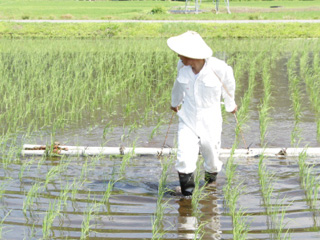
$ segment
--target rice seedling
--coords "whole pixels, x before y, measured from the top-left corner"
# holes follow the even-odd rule
[[[233,229],[232,228],[233,235],[233,239],[246,239],[246,237],[248,233],[250,224],[248,223],[247,216],[244,209],[240,207],[237,207],[237,203],[240,195],[243,190],[242,183],[239,184],[231,188],[227,189],[224,188],[224,192],[228,191],[227,197],[226,195],[225,197],[227,206],[228,206],[232,219],[232,223]]]
[[[191,204],[195,212],[198,208],[199,202],[206,197],[206,193],[205,195],[204,191],[206,187],[204,184],[201,188],[200,185],[200,180],[203,176],[200,170],[203,165],[204,160],[202,157],[201,159],[197,161],[197,168],[195,172],[194,180],[195,182],[195,187],[192,196]]]
[[[305,175],[307,166],[305,160],[306,162],[307,155],[306,151],[302,151],[299,155],[298,159],[299,173],[300,178],[303,179]]]
[[[163,121],[160,117],[156,126],[155,126],[151,132],[149,139],[152,140],[150,139],[154,139],[153,138],[157,133],[159,129],[159,128],[163,123]]]
[[[49,183],[55,179],[58,174],[60,174],[61,170],[61,169],[60,165],[58,165],[53,167],[47,172],[46,177],[44,183],[44,188],[46,188]]]
[[[270,233],[270,237],[273,239],[290,239],[289,229],[285,230],[286,223],[284,223],[285,216],[288,205],[285,207],[283,203],[286,199],[279,200],[278,197],[274,203],[270,202],[273,197],[274,199],[274,188],[275,174],[268,171],[264,162],[265,157],[262,153],[259,160],[259,170],[258,168],[259,181],[261,189],[262,197],[268,216],[270,216],[271,225],[269,226],[273,229]]]
[[[66,183],[64,188],[62,190],[61,188],[59,199],[65,208],[67,205],[67,201],[69,197],[70,188],[73,186],[69,186],[69,183],[67,179],[67,183]]]
[[[3,225],[5,220],[10,214],[12,210],[10,210],[0,221],[0,239],[2,239],[2,234],[3,230],[5,227]]]
[[[294,127],[291,133],[291,145],[296,147],[299,145],[300,133],[301,131],[298,125],[300,124],[302,114],[301,103],[301,95],[300,80],[295,69],[297,68],[297,64],[296,63],[298,56],[298,52],[293,52],[293,53],[287,64],[288,79],[289,81],[290,97],[292,101],[292,105],[294,113]]]
[[[194,240],[199,239],[201,240],[201,238],[202,240],[205,234],[205,228],[204,230],[205,226],[209,223],[207,222],[203,222],[203,221],[199,224],[198,225],[194,233],[194,238],[193,238]]]
[[[237,207],[238,200],[241,193],[244,189],[241,182],[234,186],[235,176],[237,166],[234,162],[234,158],[233,156],[236,149],[239,143],[239,126],[238,128],[238,132],[236,132],[236,138],[232,147],[230,155],[227,162],[226,168],[227,184],[223,188],[225,202],[229,210],[232,220],[233,230],[233,239],[245,239],[249,230],[250,225],[247,220],[247,217],[244,211],[241,207]]]
[[[132,154],[125,154],[122,158],[122,159],[119,171],[119,178],[122,178],[125,172],[126,168],[127,165],[132,157]]]
[[[3,181],[2,183],[1,181],[0,188],[0,199],[2,199],[4,194],[5,194],[6,190],[6,188],[9,184],[8,181]]]
[[[60,200],[58,201],[55,200],[52,204],[52,202],[49,202],[49,206],[43,221],[42,229],[43,239],[50,239],[52,238],[51,234],[53,222],[55,219],[60,213]]]
[[[19,176],[20,181],[21,181],[24,173],[26,169],[26,168],[30,168],[30,166],[34,163],[34,159],[30,159],[32,160],[26,162],[22,164],[20,169]]]
[[[311,207],[316,208],[316,206],[318,198],[318,194],[320,186],[319,177],[314,176],[313,167],[313,166],[307,168],[305,175],[302,180],[303,181],[302,185],[304,186],[306,195],[306,199],[308,203],[309,203]]]
[[[172,159],[170,158],[162,158],[164,159],[160,159],[161,163],[162,170],[161,175],[159,180],[158,193],[157,201],[156,206],[156,211],[152,217],[152,239],[162,239],[167,230],[163,229],[163,224],[165,211],[169,206],[168,201],[164,201],[164,194],[168,191],[166,187],[167,181],[167,176],[168,170],[172,163]]]
[[[81,188],[85,182],[85,180],[84,180],[81,182],[80,178],[77,182],[77,180],[75,177],[71,186],[72,187],[71,192],[71,197],[72,201],[75,201],[76,197],[77,194],[79,189],[81,189]]]
[[[247,239],[247,236],[250,229],[250,224],[248,221],[247,216],[248,216],[244,210],[240,208],[236,211],[233,217],[233,237],[234,239],[243,240]]]
[[[313,170],[313,166],[309,166],[306,162],[307,155],[305,150],[299,154],[298,162],[299,170],[299,174],[300,180],[302,187],[305,191],[306,197],[306,199],[311,208],[316,208],[320,186],[319,178],[316,176]]]
[[[270,58],[265,58],[263,65],[262,77],[264,89],[263,99],[261,104],[260,107],[259,113],[260,133],[260,138],[262,147],[265,143],[265,139],[267,130],[267,127],[270,121],[269,112],[270,108],[271,109],[270,105],[271,95],[271,91],[270,70]]]
[[[283,203],[286,199],[279,200],[278,198],[277,200],[272,206],[270,211],[272,223],[271,226],[277,231],[272,232],[270,237],[273,239],[291,239],[290,230],[290,228],[286,229],[284,228],[288,225],[285,222],[286,209],[291,205],[289,203],[286,207]]]
[[[81,180],[85,180],[87,178],[88,172],[88,160],[90,159],[86,158],[84,163],[82,167],[80,178]]]
[[[81,235],[80,239],[88,239],[89,237],[91,225],[90,224],[93,218],[93,215],[95,210],[95,206],[88,205],[86,210],[84,214],[83,220],[81,226]]]
[[[44,154],[40,159],[37,166],[37,169],[40,170],[42,165],[44,164],[47,158]]]
[[[268,171],[264,162],[265,158],[263,154],[260,156],[259,163],[258,173],[259,177],[259,181],[264,204],[266,207],[267,212],[269,215],[270,211],[269,206],[270,206],[274,188],[272,183],[272,179],[274,182],[274,174],[272,174]]]
[[[38,183],[33,184],[29,191],[28,192],[26,197],[24,201],[23,202],[23,211],[26,216],[27,210],[28,208],[30,212],[36,198],[38,198],[39,190],[40,192],[42,188],[41,183],[37,182]]]
[[[319,122],[320,116],[320,106],[319,108],[320,102],[319,96],[320,90],[320,85],[318,84],[319,74],[319,53],[315,53],[313,57],[312,62],[309,58],[308,51],[307,51],[305,52],[304,52],[300,60],[300,69],[301,75],[304,80],[306,84],[306,91],[309,96],[309,99],[314,111],[316,119],[317,126],[316,128],[317,134],[317,138],[318,142],[320,138],[320,120]],[[310,63],[309,62],[311,61],[313,65],[312,67]]]

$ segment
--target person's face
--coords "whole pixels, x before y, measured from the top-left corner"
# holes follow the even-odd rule
[[[178,56],[181,60],[184,65],[187,66],[192,65],[192,60],[194,60],[189,58],[178,54]]]

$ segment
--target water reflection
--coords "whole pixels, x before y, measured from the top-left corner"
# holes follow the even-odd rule
[[[177,202],[179,206],[178,210],[179,214],[178,219],[178,231],[179,239],[196,239],[202,237],[202,239],[207,240],[215,240],[221,238],[221,231],[220,216],[218,204],[218,199],[216,193],[215,194],[216,188],[209,188],[210,193],[205,199],[200,201],[198,209],[194,209],[192,205],[192,200],[183,198]]]

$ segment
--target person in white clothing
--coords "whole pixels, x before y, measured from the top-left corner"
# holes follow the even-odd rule
[[[227,112],[235,113],[238,109],[234,99],[235,87],[235,81],[232,68],[223,61],[212,56],[212,50],[197,32],[189,31],[180,35],[172,37],[167,40],[167,44],[170,49],[177,53],[180,59],[177,66],[178,70],[177,76],[172,91],[171,109],[176,112],[179,117],[178,140],[178,147],[176,169],[178,172],[182,195],[191,196],[195,185],[193,176],[198,158],[199,149],[204,159],[205,179],[207,185],[216,181],[217,174],[221,171],[223,163],[219,159],[219,154],[221,143],[222,120],[221,109],[221,96],[224,100],[225,108]]]

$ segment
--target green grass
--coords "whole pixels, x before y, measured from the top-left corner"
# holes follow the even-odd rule
[[[49,23],[22,23],[0,22],[0,38],[20,39],[21,38],[37,38],[41,39],[46,38],[50,39],[54,38],[89,39],[107,39],[112,37],[117,38],[168,38],[172,36],[177,35],[189,30],[197,31],[205,38],[320,38],[320,24],[318,23],[254,23],[242,24],[234,23],[230,24],[206,23],[117,23],[59,23],[55,24]]]
[[[169,20],[178,19],[250,19],[319,19],[319,15],[320,1],[230,1],[230,7],[232,14],[226,14],[226,8],[224,2],[220,2],[219,10],[220,14],[215,14],[214,10],[215,6],[212,2],[207,0],[202,2],[200,8],[203,12],[199,14],[170,14],[170,10],[185,10],[185,2],[181,1],[73,1],[57,0],[51,1],[29,0],[16,0],[10,1],[0,0],[1,9],[0,14],[0,19],[171,19]],[[157,14],[151,14],[153,9],[164,9],[167,13]],[[271,8],[271,6],[280,6],[280,8]],[[193,1],[190,6],[194,5]]]

